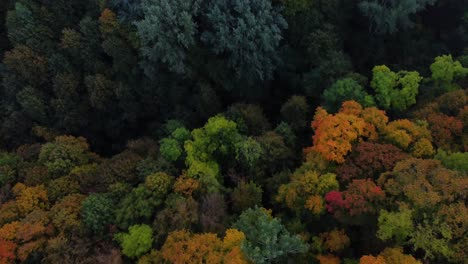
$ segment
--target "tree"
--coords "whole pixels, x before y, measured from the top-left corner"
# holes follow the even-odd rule
[[[256,207],[252,209],[248,209],[242,213],[237,221],[234,225],[235,228],[241,231],[245,234],[245,241],[240,245],[249,260],[255,263],[268,263],[272,261],[277,261],[289,254],[302,253],[307,250],[307,246],[299,237],[291,235],[281,223],[279,220],[266,213],[264,209]]]
[[[17,246],[14,242],[8,241],[1,239],[0,240],[0,263],[8,264],[9,263],[14,263],[15,258],[15,250]]]
[[[381,210],[378,219],[378,224],[379,228],[377,232],[377,237],[382,240],[390,240],[392,239],[396,241],[399,246],[406,242],[407,238],[413,233],[414,229],[412,217],[413,212],[407,208],[400,208],[399,212],[390,212],[385,210]]]
[[[376,95],[374,95],[379,106],[386,110],[390,109],[402,112],[416,103],[416,97],[419,91],[419,82],[423,79],[416,70],[411,72],[405,71],[401,71],[397,73],[394,72],[384,65],[373,67],[373,77],[371,82],[371,86],[375,91]]]
[[[281,32],[287,27],[287,23],[281,15],[272,5],[270,1],[264,0],[244,0],[238,1],[225,0],[221,1],[209,1],[204,16],[207,26],[201,35],[201,40],[215,55],[228,55],[228,67],[235,72],[237,78],[248,81],[265,80],[271,79],[274,70],[279,59],[277,55],[277,50],[282,37]]]
[[[256,206],[260,206],[262,201],[262,188],[258,185],[253,182],[247,182],[242,181],[238,183],[238,184],[231,194],[232,208],[234,212],[240,213],[249,208],[252,208]]]
[[[226,229],[226,224],[228,217],[227,208],[227,204],[225,200],[224,196],[218,193],[210,193],[202,198],[201,205],[199,213],[200,217],[200,226],[204,232],[221,233]]]
[[[444,166],[449,169],[459,171],[463,173],[468,173],[468,163],[466,162],[468,159],[468,152],[460,152],[448,153],[441,149],[440,148],[434,158],[441,161]]]
[[[129,233],[119,233],[115,235],[115,239],[119,242],[122,248],[122,253],[127,256],[131,258],[135,258],[140,256],[147,252],[151,249],[153,240],[152,235],[152,229],[147,225],[134,225],[129,228]]]
[[[187,52],[195,45],[198,29],[195,19],[200,9],[200,0],[194,0],[187,1],[181,0],[174,1],[160,0],[143,0],[141,6],[144,16],[143,20],[136,22],[136,24],[141,42],[140,52],[144,59],[143,69],[149,78],[154,78],[153,74],[160,63],[164,63],[172,71],[178,73],[186,73],[189,69],[187,62]]]
[[[56,177],[60,176],[64,176],[67,174],[76,166],[87,164],[91,159],[91,154],[89,151],[89,146],[85,138],[81,137],[65,136],[56,137],[53,142],[47,143],[42,146],[39,158],[39,162],[44,164],[48,169],[50,173]]]
[[[336,179],[336,175],[331,173],[321,174],[316,171],[311,170],[303,171],[298,170],[293,174],[291,175],[289,183],[281,185],[278,190],[278,194],[275,200],[285,203],[287,207],[299,213],[306,209],[316,215],[322,214],[325,210],[325,204],[324,195],[333,190],[338,190],[339,187]]]
[[[282,106],[280,111],[283,121],[289,124],[291,128],[297,131],[305,128],[307,124],[310,112],[310,107],[308,106],[306,98],[304,96],[300,96],[294,95],[287,100]]]
[[[326,110],[320,107],[316,111],[312,125],[315,131],[313,138],[313,146],[307,149],[306,152],[313,151],[317,151],[330,161],[334,161],[338,163],[342,163],[345,161],[344,157],[352,148],[352,143],[364,135],[366,126],[365,120],[356,115],[341,112],[341,111],[334,115],[328,114]],[[358,111],[363,108],[357,103]],[[348,101],[349,103],[354,104],[354,101]],[[348,103],[346,101],[343,106]]]
[[[345,221],[357,219],[359,223],[358,217],[364,214],[375,214],[378,210],[378,206],[382,203],[385,198],[385,192],[371,180],[367,179],[368,180],[354,180],[347,186],[346,190],[341,192],[337,191],[332,191],[325,195],[325,199],[327,204],[326,207],[329,213],[333,214],[336,219]]]
[[[186,229],[191,230],[197,227],[197,224],[200,223],[200,227],[204,229],[203,223],[201,223],[199,214],[199,203],[191,197],[184,197],[177,195],[170,195],[165,202],[165,208],[158,212],[153,222],[152,226],[155,231],[154,236],[154,241],[159,244],[163,243],[169,233],[178,230]],[[209,211],[211,217],[225,213],[218,207],[212,207],[213,211]],[[209,219],[215,222],[217,220],[215,216],[215,219]]]
[[[325,250],[336,253],[340,252],[350,245],[350,240],[345,231],[343,230],[334,229],[333,231],[322,233],[318,236]]]
[[[390,144],[383,144],[368,142],[361,142],[355,147],[350,155],[346,159],[345,163],[344,163],[338,167],[336,173],[340,182],[348,182],[354,179],[363,179],[367,178],[376,179],[382,173],[393,169],[396,163],[408,157],[402,150]]]
[[[240,165],[248,171],[252,171],[257,168],[261,161],[262,157],[264,154],[264,150],[258,141],[250,137],[247,138],[237,143],[235,147],[236,151],[236,157],[235,155],[236,160],[240,163]]]
[[[202,263],[235,263],[244,264],[248,263],[239,248],[245,237],[243,233],[235,229],[228,229],[223,240],[219,239],[216,235],[211,233],[193,234],[185,230],[176,231],[171,233],[161,249],[161,253],[164,259],[171,263],[180,264],[185,263],[189,264]]]
[[[374,98],[366,92],[362,86],[358,82],[353,79],[348,77],[337,81],[331,86],[324,90],[322,97],[324,102],[324,106],[328,111],[333,112],[338,111],[341,106],[342,102],[346,101],[353,100],[357,102],[366,107],[375,106]]]
[[[16,180],[17,174],[17,168],[19,161],[20,161],[18,156],[11,153],[12,154],[5,152],[0,152],[0,187],[4,186],[5,184],[12,183]]]
[[[362,256],[360,259],[359,264],[386,264],[385,259],[381,256],[373,257],[375,256]]]
[[[240,133],[254,136],[258,136],[266,132],[271,129],[271,125],[269,121],[265,115],[263,110],[260,106],[252,104],[239,103],[235,103],[229,107],[225,114],[227,118],[233,121],[237,124]]]
[[[405,201],[410,204],[410,208],[421,209],[434,207],[435,205],[456,200],[460,193],[466,192],[466,184],[467,180],[458,176],[457,172],[449,170],[443,167],[439,161],[435,160],[425,160],[412,158],[397,163],[393,171],[382,174],[377,181],[389,197],[393,197],[393,200],[397,200],[401,202]]]
[[[431,78],[436,84],[442,91],[446,92],[454,90],[459,89],[459,86],[454,82],[468,75],[468,68],[464,68],[459,61],[454,61],[451,55],[443,55],[435,58],[434,64],[431,64],[430,69],[432,74]]]
[[[413,246],[415,251],[419,249],[424,250],[425,255],[423,256],[427,259],[433,259],[437,257],[441,257],[447,259],[451,259],[453,252],[450,242],[452,235],[451,231],[448,225],[439,219],[430,219],[425,218],[422,222],[416,226],[415,231],[412,235],[410,242]]]
[[[421,264],[421,262],[416,260],[413,256],[405,254],[403,252],[402,248],[386,248],[378,255],[381,256],[385,259],[385,263],[388,264],[398,264],[402,263],[409,264]]]
[[[186,163],[188,167],[188,176],[199,180],[209,191],[213,191],[219,188],[219,176],[220,172],[219,165],[227,156],[235,153],[235,146],[241,139],[236,123],[228,120],[222,116],[216,116],[209,119],[205,126],[201,128],[192,130],[192,134],[193,140],[186,140],[184,147],[187,154]]]
[[[32,49],[36,49],[37,51],[50,52],[53,48],[53,32],[44,22],[43,18],[39,17],[40,11],[39,5],[30,4],[26,4],[22,2],[16,2],[14,5],[14,10],[9,11],[7,15],[5,23],[8,30],[8,40],[15,46],[24,45]]]
[[[116,220],[119,225],[124,228],[142,221],[147,221],[153,216],[155,209],[163,203],[165,198],[172,186],[172,177],[163,172],[159,172],[147,176],[144,183],[135,188],[122,199],[116,210]]]
[[[384,139],[388,142],[393,144],[398,147],[402,149],[410,152],[415,157],[426,157],[430,156],[435,153],[431,143],[432,139],[430,131],[427,128],[427,123],[421,122],[412,122],[406,119],[401,119],[390,122],[385,129],[384,135]]]
[[[17,183],[12,190],[16,198],[16,205],[21,215],[26,215],[36,209],[46,209],[49,205],[48,201],[47,192],[43,185],[32,187],[28,187],[21,183]]]
[[[114,221],[114,212],[113,208],[114,206],[113,202],[109,197],[104,194],[91,194],[83,201],[82,206],[81,212],[83,220],[83,224],[90,230],[95,233],[99,234],[107,229],[105,228]]]
[[[132,21],[137,20],[137,19],[142,17],[142,11],[141,0],[136,0],[132,1],[128,0],[111,0],[109,3],[112,8],[118,12],[119,18],[120,19],[124,21]]]
[[[64,233],[71,233],[76,232],[81,229],[82,223],[81,214],[82,203],[86,196],[79,194],[72,194],[63,198],[56,203],[52,207],[50,211],[51,217],[52,222],[56,229]]]
[[[405,30],[413,26],[414,22],[410,19],[416,13],[425,9],[427,5],[433,5],[437,0],[398,0],[394,1],[376,0],[368,0],[359,2],[359,9],[370,21],[369,30],[374,33],[385,34],[390,34],[398,32],[400,30]]]

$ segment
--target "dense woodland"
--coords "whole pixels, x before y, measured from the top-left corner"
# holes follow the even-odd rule
[[[468,0],[0,0],[0,264],[17,263],[134,263],[143,264],[226,263],[399,264],[468,263]]]

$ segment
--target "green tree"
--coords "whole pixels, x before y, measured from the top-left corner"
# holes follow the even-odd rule
[[[193,140],[186,140],[184,147],[187,154],[186,163],[188,166],[188,176],[194,178],[198,178],[205,186],[212,191],[219,188],[219,176],[220,172],[219,163],[223,162],[229,155],[235,155],[236,145],[242,138],[238,132],[236,123],[225,118],[221,115],[210,118],[204,127],[192,130],[192,134]]]
[[[49,172],[55,176],[62,176],[68,174],[74,167],[86,164],[91,160],[91,154],[89,151],[89,146],[86,140],[82,137],[76,138],[72,136],[59,136],[52,142],[44,144],[39,155],[39,162],[44,164],[48,168]]]
[[[104,194],[90,194],[83,202],[81,212],[83,220],[83,224],[90,230],[95,233],[100,233],[106,230],[107,226],[114,221],[114,205],[113,201],[109,197]]]
[[[190,139],[190,132],[183,127],[179,127],[173,131],[169,137],[163,138],[160,142],[160,152],[163,157],[169,161],[177,161],[184,153],[183,146],[186,140]]]
[[[399,212],[390,212],[385,210],[381,210],[378,219],[378,226],[377,237],[383,240],[389,240],[393,239],[400,245],[406,242],[408,237],[413,233],[414,229],[412,218],[412,211],[407,208],[400,208]]]
[[[147,176],[144,184],[141,184],[124,197],[120,203],[116,211],[116,219],[118,224],[124,228],[141,221],[148,221],[154,215],[156,208],[162,204],[172,185],[173,180],[172,177],[163,172],[159,172]]]
[[[416,226],[415,231],[412,235],[410,242],[413,246],[415,251],[419,249],[424,250],[426,259],[442,258],[449,259],[453,256],[453,248],[451,247],[450,240],[452,237],[452,233],[449,226],[444,222],[437,218],[429,220],[430,219],[425,218],[422,222]]]
[[[370,22],[369,30],[372,32],[383,34],[393,34],[401,29],[404,30],[413,26],[414,22],[410,19],[414,14],[425,9],[427,5],[433,5],[437,0],[395,0],[391,1],[383,0],[368,0],[359,2],[359,8],[364,15],[369,18]]]
[[[248,170],[254,170],[258,166],[261,159],[264,154],[264,151],[261,145],[254,138],[249,137],[245,139],[238,142],[235,147],[236,151],[236,155],[235,157],[242,167]]]
[[[282,30],[286,29],[287,24],[279,12],[272,6],[271,1],[265,0],[224,0],[220,1],[216,0],[212,0],[208,2],[204,16],[207,26],[201,36],[201,40],[209,47],[211,51],[217,55],[227,55],[229,59],[227,63],[239,79],[250,81],[271,79],[274,70],[278,62],[279,58],[277,52],[282,35]]]
[[[366,92],[362,86],[358,82],[351,78],[345,78],[337,81],[323,92],[322,97],[324,101],[324,107],[329,111],[333,112],[337,112],[341,106],[342,102],[346,101],[353,100],[361,104],[362,106],[366,107],[375,106],[374,98]]]
[[[371,82],[371,86],[375,91],[375,97],[379,106],[386,110],[391,109],[398,111],[403,111],[416,103],[416,96],[419,91],[419,82],[423,79],[416,70],[411,72],[405,71],[401,71],[397,73],[394,72],[384,65],[373,67],[373,78]]]
[[[432,75],[432,80],[445,92],[458,89],[461,87],[454,82],[468,75],[468,68],[464,68],[459,61],[454,61],[451,55],[443,55],[435,58],[434,64],[431,64],[430,68]]]
[[[195,20],[200,8],[200,0],[178,0],[174,1],[162,0],[143,0],[141,6],[144,16],[143,20],[136,22],[136,24],[141,42],[140,52],[144,59],[143,67],[147,75],[151,76],[159,64],[163,63],[167,65],[170,70],[177,73],[185,73],[189,70],[187,63],[187,52],[195,45],[198,28]]]
[[[245,239],[241,245],[243,251],[249,260],[255,263],[270,263],[273,261],[278,261],[290,254],[299,253],[304,253],[307,249],[307,245],[297,236],[291,235],[281,223],[279,219],[273,217],[264,209],[256,207],[257,208],[245,210],[234,225],[235,228],[241,231],[245,234]]]
[[[440,148],[435,156],[435,159],[440,160],[445,167],[452,170],[456,170],[464,173],[468,173],[468,152],[460,152],[448,153],[445,151],[441,149]]]
[[[151,227],[147,225],[134,225],[129,228],[129,233],[117,233],[114,238],[118,241],[121,246],[123,254],[131,258],[136,258],[142,255],[147,252],[151,249],[153,240]]]

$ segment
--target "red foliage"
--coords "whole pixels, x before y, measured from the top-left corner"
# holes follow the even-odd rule
[[[325,197],[328,212],[333,214],[338,220],[348,216],[352,217],[375,212],[376,210],[375,206],[385,198],[385,194],[379,186],[376,186],[372,180],[368,179],[364,180],[353,180],[348,186],[346,190],[342,192],[334,191],[328,193]]]
[[[2,264],[13,263],[13,262],[15,258],[15,250],[17,246],[16,244],[10,241],[5,241],[7,240],[0,239],[0,264]]]
[[[374,179],[382,173],[393,169],[396,163],[408,157],[402,150],[390,144],[382,144],[366,142],[362,142],[356,146],[351,155],[347,156],[345,163],[338,167],[336,172],[339,180],[342,182],[347,182],[357,178],[363,179],[368,178]]]
[[[438,113],[430,113],[426,118],[427,122],[428,121],[432,136],[433,136],[434,140],[433,142],[439,147],[446,149],[451,149],[451,144],[453,144],[456,138],[462,136],[463,125],[462,121],[457,119],[454,117],[448,116],[444,114]]]

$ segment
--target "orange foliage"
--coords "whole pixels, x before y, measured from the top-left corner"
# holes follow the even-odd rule
[[[360,259],[360,260],[359,264],[386,264],[385,259],[381,256],[373,257],[375,256],[362,256]]]
[[[0,264],[5,264],[14,263],[15,255],[15,253],[14,253],[17,246],[16,244],[10,241],[5,241],[7,240],[0,239]]]
[[[8,201],[0,206],[0,225],[10,222],[19,218],[19,213],[16,201]]]
[[[24,262],[28,257],[30,254],[41,249],[45,244],[46,240],[45,239],[41,239],[41,240],[32,241],[22,245],[17,249],[17,257],[20,261]]]
[[[207,263],[247,263],[240,248],[240,244],[244,239],[245,237],[243,233],[237,230],[229,229],[226,233],[224,240],[222,241],[214,234],[209,233],[201,234],[192,234],[185,230],[177,231],[170,233],[165,243],[161,249],[161,253],[164,259],[169,262],[174,264]]]
[[[331,255],[320,255],[315,257],[317,258],[317,259],[320,263],[321,264],[340,264],[341,262],[339,258],[335,256]]]
[[[315,195],[311,195],[307,200],[305,204],[305,208],[310,210],[311,211],[315,214],[320,214],[324,209],[325,208],[323,199],[321,196]]]
[[[377,140],[379,135],[385,129],[388,119],[384,112],[373,107],[363,109],[361,105],[354,101],[345,101],[339,112],[334,115],[328,114],[326,110],[320,107],[316,111],[312,124],[312,128],[316,131],[313,137],[313,146],[305,150],[306,153],[316,151],[322,154],[326,159],[340,163],[344,163],[344,157],[352,150],[352,144],[365,138],[372,140]]]
[[[16,197],[16,203],[20,213],[23,215],[25,215],[35,209],[43,209],[47,208],[48,204],[48,200],[47,193],[43,185],[33,187],[29,187],[21,183],[17,183],[12,190]]]
[[[188,178],[183,176],[178,178],[177,179],[173,186],[174,192],[182,194],[187,196],[191,196],[193,192],[197,190],[200,186],[200,182],[197,180],[192,178]]]
[[[402,248],[386,248],[385,250],[381,252],[379,256],[381,256],[385,259],[385,263],[388,264],[421,264],[421,262],[417,261],[413,256],[404,254]]]
[[[101,32],[105,34],[111,33],[115,30],[117,29],[118,25],[117,17],[115,13],[110,10],[106,8],[102,13],[99,19]]]
[[[0,239],[9,240],[14,240],[18,231],[21,226],[21,223],[17,221],[16,221],[6,224],[0,228]]]
[[[345,248],[350,245],[350,240],[348,236],[346,234],[344,230],[339,230],[335,229],[335,230],[328,232],[320,234],[319,236],[325,249],[330,251],[333,252],[339,252]]]

